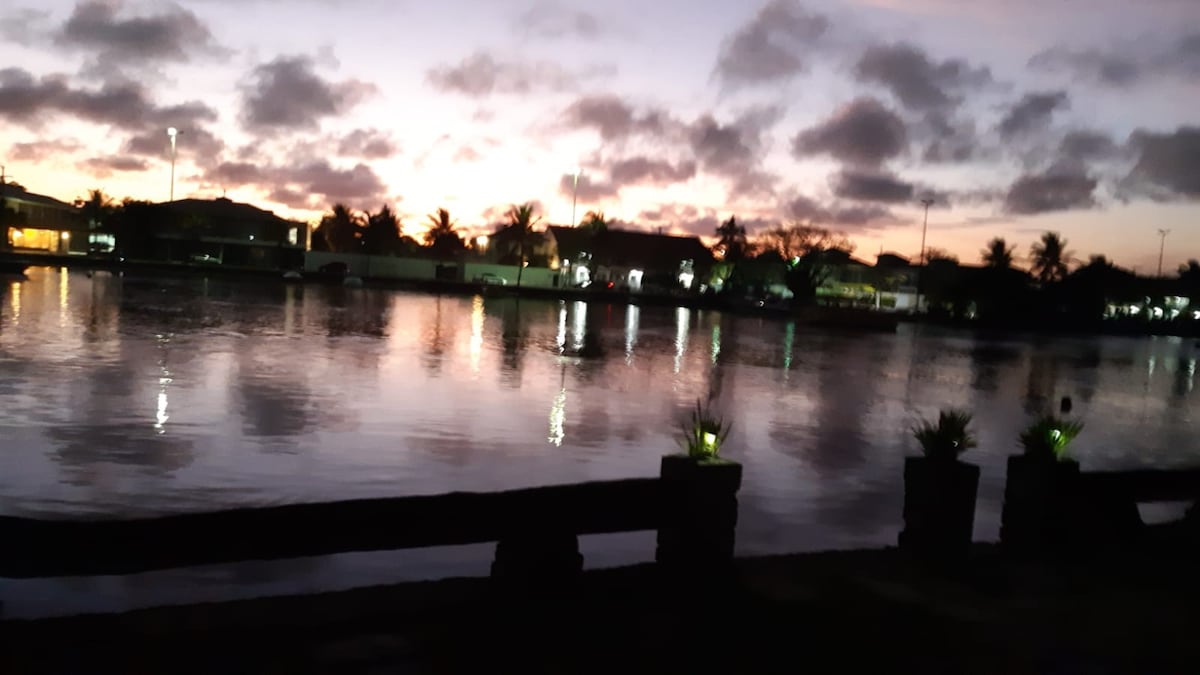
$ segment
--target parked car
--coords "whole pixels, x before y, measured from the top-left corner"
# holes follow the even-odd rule
[[[507,285],[507,280],[497,274],[491,273],[484,273],[476,278],[476,282],[487,285]]]
[[[190,257],[190,261],[194,263],[216,264],[220,264],[221,262],[220,258],[206,254],[195,254]]]

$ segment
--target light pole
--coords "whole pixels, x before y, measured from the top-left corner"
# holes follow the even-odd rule
[[[167,134],[170,140],[171,146],[171,159],[170,184],[169,201],[173,202],[174,183],[177,137],[180,132],[174,127],[167,128]]]
[[[1170,233],[1171,229],[1158,229],[1158,233],[1160,237],[1160,253],[1158,263],[1158,277],[1162,277],[1163,256],[1165,247],[1165,238]]]
[[[917,288],[917,310],[920,311],[921,306],[923,277],[926,264],[926,239],[929,207],[936,201],[928,197],[921,200],[921,202],[924,206],[924,214],[920,255],[920,267],[918,271]]]
[[[581,170],[578,166],[575,166],[572,173],[573,177],[573,197],[572,206],[571,227],[575,227],[578,223],[576,221],[576,210],[578,190],[578,186]]]

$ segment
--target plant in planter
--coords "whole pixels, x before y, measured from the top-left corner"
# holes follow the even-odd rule
[[[663,456],[661,464],[661,481],[663,498],[662,517],[658,530],[656,560],[661,564],[680,572],[709,574],[717,570],[731,568],[737,518],[737,492],[741,484],[742,467],[739,463],[720,458],[719,454],[732,426],[713,413],[698,401],[689,419],[682,422],[680,443],[685,453]]]
[[[1068,456],[1068,447],[1083,429],[1082,423],[1050,414],[1043,414],[1020,433],[1019,440],[1024,453],[1008,457],[1000,542],[1009,550],[1033,554],[1050,553],[1071,545],[1075,532],[1071,525],[1078,506],[1075,491],[1079,474],[1079,463]]]
[[[900,547],[928,559],[955,559],[965,557],[970,550],[980,467],[958,460],[959,455],[977,444],[969,429],[972,415],[964,410],[949,409],[940,412],[936,423],[924,419],[911,430],[922,446],[923,457],[908,457],[905,462],[905,476],[904,528],[899,537]]]
[[[683,435],[681,442],[689,457],[696,459],[714,459],[718,457],[722,445],[730,432],[732,425],[725,423],[722,419],[711,413],[707,407],[697,400],[696,406],[691,415],[691,419],[683,423],[682,428]]]

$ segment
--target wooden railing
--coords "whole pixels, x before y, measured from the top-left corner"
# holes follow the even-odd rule
[[[665,561],[697,554],[717,562],[731,560],[741,466],[730,462],[704,467],[681,457],[664,457],[661,478],[604,481],[487,493],[465,493],[290,505],[124,520],[50,520],[0,516],[0,577],[16,578],[126,574],[188,566],[499,541],[494,575],[503,557],[505,571],[535,571],[549,558],[574,569],[581,565],[576,536],[658,529],[659,543],[656,559]]]

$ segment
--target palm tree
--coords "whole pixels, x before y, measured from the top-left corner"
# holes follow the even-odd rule
[[[1055,232],[1045,232],[1039,242],[1035,242],[1031,247],[1031,271],[1036,279],[1043,284],[1061,280],[1067,275],[1071,252],[1065,250],[1067,241]]]
[[[450,256],[465,248],[462,238],[458,234],[456,228],[456,221],[452,220],[449,211],[444,208],[439,208],[436,212],[427,215],[430,224],[425,236],[425,242],[430,247],[431,251],[440,256]]]
[[[333,206],[331,213],[325,215],[322,219],[319,228],[323,234],[330,251],[337,253],[354,253],[359,251],[363,217],[339,202]]]
[[[580,229],[589,231],[592,234],[599,234],[607,231],[608,226],[608,222],[603,211],[588,211],[583,220],[577,227]]]
[[[99,189],[90,189],[86,199],[77,199],[76,204],[89,228],[95,230],[103,229],[108,219],[114,211],[116,207],[112,200]]]
[[[401,225],[398,218],[386,203],[381,208],[379,212],[367,215],[366,227],[362,233],[362,247],[365,253],[373,255],[394,255],[399,252],[401,237],[400,231]]]
[[[541,217],[535,215],[536,207],[531,201],[520,205],[512,204],[507,214],[510,222],[509,228],[517,235],[519,252],[518,261],[518,267],[517,286],[520,287],[523,269],[525,265],[525,246],[527,237],[531,234],[535,225],[540,222]]]
[[[992,239],[981,253],[981,257],[986,267],[998,269],[1007,269],[1011,267],[1013,262],[1013,254],[1015,250],[1015,246],[1009,246],[1003,238],[997,237]]]
[[[744,257],[747,249],[747,236],[745,227],[738,224],[735,217],[731,216],[728,220],[721,224],[716,230],[718,240],[716,246],[724,251],[724,261],[736,261]]]

